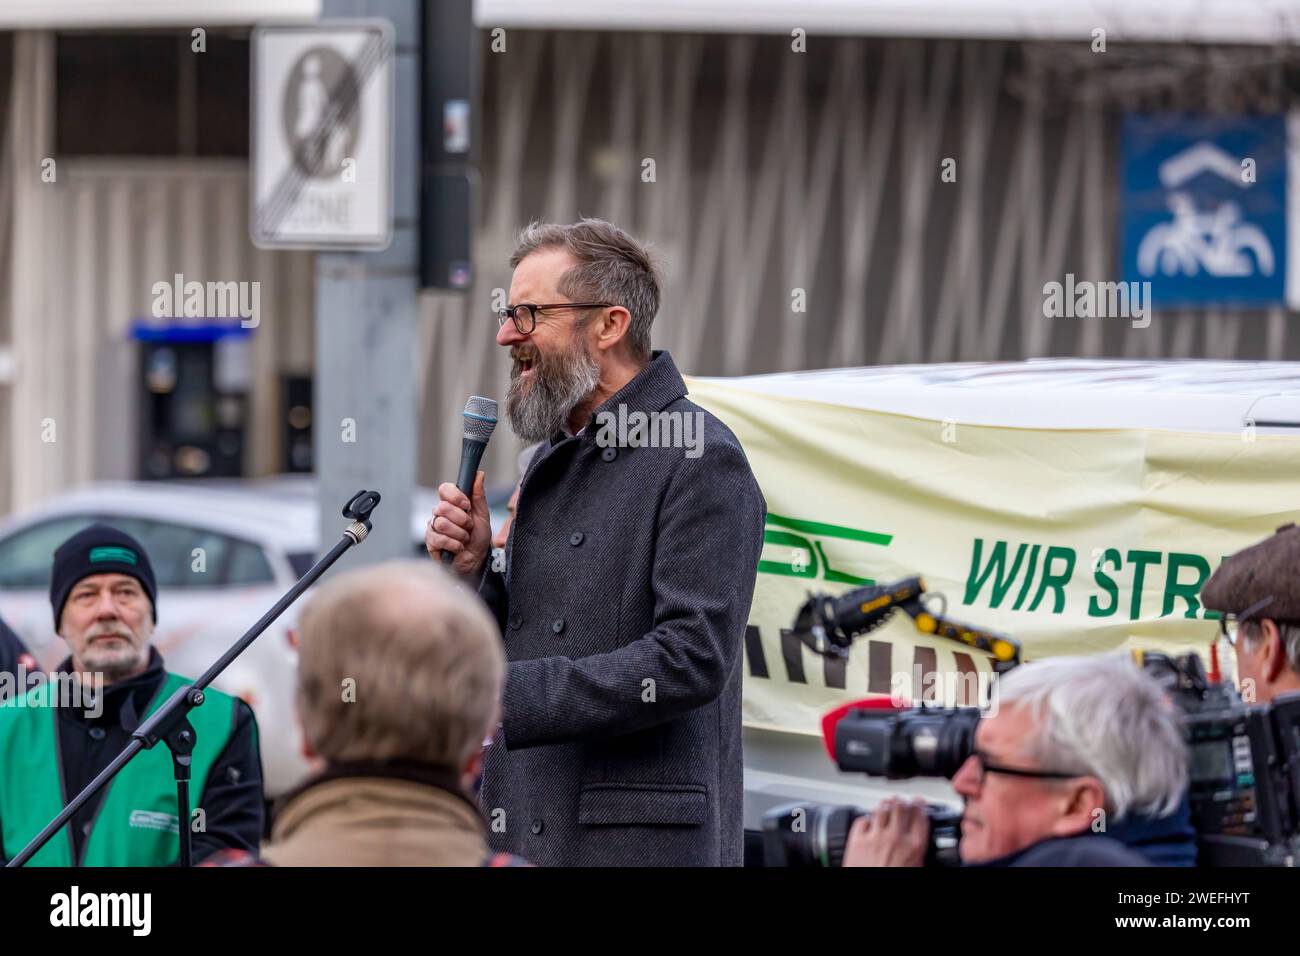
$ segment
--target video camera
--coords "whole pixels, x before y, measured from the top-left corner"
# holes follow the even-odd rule
[[[835,723],[833,751],[840,770],[899,779],[916,776],[952,776],[971,753],[980,710],[975,707],[950,708],[924,707],[901,711],[850,709]],[[992,655],[996,671],[1004,671],[1020,663],[1020,644],[1006,635],[957,623],[925,604],[926,588],[921,577],[910,577],[890,585],[862,587],[836,598],[812,595],[799,612],[793,630],[807,646],[822,656],[846,657],[854,639],[877,628],[898,610],[908,614],[919,631],[954,640]],[[767,866],[840,866],[850,826],[857,818],[870,813],[856,806],[790,804],[770,810],[763,818],[764,861]],[[960,813],[945,805],[927,804],[931,835],[925,865],[959,865]]]
[[[790,804],[770,810],[763,818],[764,864],[775,867],[806,867],[815,866],[835,868],[841,867],[849,830],[857,818],[872,815],[859,807],[848,805],[816,805]],[[930,838],[924,862],[926,866],[960,866],[958,854],[961,813],[943,805],[926,804],[930,822]]]
[[[1173,658],[1157,651],[1139,654],[1139,663],[1162,684],[1181,710],[1189,748],[1190,803],[1202,866],[1294,866],[1300,859],[1300,695],[1285,696],[1267,705],[1246,705],[1230,685],[1209,683],[1199,657],[1190,653]]]
[[[1209,681],[1199,656],[1191,652],[1177,657],[1152,651],[1135,653],[1136,663],[1154,677],[1181,711],[1189,750],[1190,801],[1201,866],[1293,865],[1300,861],[1300,694],[1260,706],[1243,703],[1232,686]],[[851,709],[835,724],[833,749],[839,769],[894,779],[927,776],[951,778],[972,752],[979,708],[926,706],[904,710]],[[1001,673],[1019,664],[1020,646],[1010,637],[955,624],[936,614],[934,622],[922,621],[922,579],[912,577],[896,584],[858,589],[835,599],[814,595],[801,609],[794,627],[817,653],[846,655],[853,639],[879,626],[891,612],[902,608],[916,619],[919,630],[950,637],[995,655],[995,668]],[[769,865],[840,865],[849,825],[862,811],[854,807],[816,807],[807,832],[791,832],[793,806],[775,808],[764,819],[765,858]],[[954,863],[960,817],[947,808],[931,806],[932,842],[926,862]]]

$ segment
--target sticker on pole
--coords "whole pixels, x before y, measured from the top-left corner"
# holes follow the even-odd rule
[[[392,237],[393,153],[393,40],[391,24],[382,20],[350,20],[333,23],[255,28],[252,38],[252,93],[250,234],[254,245],[266,248],[376,249],[387,247]]]

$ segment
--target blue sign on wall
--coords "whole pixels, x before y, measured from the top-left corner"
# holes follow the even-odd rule
[[[1285,299],[1287,206],[1286,199],[1286,123],[1282,115],[1218,117],[1132,115],[1125,118],[1122,133],[1123,177],[1121,220],[1124,280],[1151,282],[1151,303],[1157,307],[1216,304],[1250,306],[1281,304]]]

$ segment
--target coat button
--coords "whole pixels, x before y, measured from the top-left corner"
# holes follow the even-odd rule
[[[521,628],[523,621],[520,615],[513,615],[508,622],[510,628],[517,630]]]
[[[606,462],[613,462],[617,456],[617,450],[613,447],[606,447],[602,452],[601,458]]]
[[[562,633],[565,627],[565,623],[563,619],[556,619],[551,626],[554,633],[558,635],[558,634]]]
[[[575,532],[571,534],[569,541],[571,545],[575,547],[580,546],[584,540],[584,536],[582,532]]]
[[[88,732],[91,739],[98,741],[102,741],[107,735],[105,730],[99,727],[92,727]]]
[[[536,835],[540,835],[544,828],[544,823],[539,817],[532,820],[530,827],[532,834]]]

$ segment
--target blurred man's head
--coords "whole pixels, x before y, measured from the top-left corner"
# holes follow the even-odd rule
[[[107,685],[138,675],[147,669],[156,619],[154,574],[146,552],[133,537],[104,524],[94,524],[73,535],[56,550],[52,566],[50,595],[56,632],[68,642],[75,672],[101,675]]]
[[[507,517],[493,535],[492,542],[492,548],[505,548],[509,538],[510,528],[513,522],[520,492],[520,487],[529,465],[539,446],[535,443],[523,448],[518,457],[518,474],[519,484],[516,485],[507,502]]]
[[[1282,527],[1272,536],[1227,558],[1202,587],[1201,598],[1205,608],[1223,613],[1221,628],[1235,647],[1238,680],[1246,702],[1267,703],[1280,694],[1300,692],[1300,528],[1291,524]]]
[[[1044,839],[1104,831],[1106,822],[1134,813],[1164,816],[1176,810],[1186,785],[1186,752],[1177,716],[1157,684],[1124,654],[1052,658],[1023,665],[1001,678],[996,689],[996,709],[979,721],[975,736],[975,752],[953,778],[953,785],[965,800],[960,853],[963,863],[985,862],[1020,851]]]
[[[510,349],[512,369],[506,409],[513,429],[521,439],[531,442],[544,441],[566,427],[577,410],[581,411],[602,382],[627,378],[626,369],[641,369],[650,359],[650,329],[661,299],[659,274],[646,249],[618,227],[598,219],[584,219],[571,225],[532,223],[519,234],[511,260],[513,271],[508,306],[550,306],[542,310],[518,309],[501,323],[497,343]]]
[[[319,589],[302,612],[299,627],[298,704],[307,754],[331,764],[413,762],[446,768],[460,774],[466,789],[481,767],[482,743],[496,725],[504,667],[499,630],[478,598],[455,584],[440,567],[423,561],[394,561],[337,575]]]
[[[1268,703],[1280,695],[1300,692],[1300,623],[1280,621],[1269,618],[1239,621],[1235,643],[1238,677],[1247,702]]]
[[[493,548],[505,548],[509,538],[509,533],[517,504],[520,491],[520,486],[516,485],[509,498],[506,506],[507,516],[500,527],[494,532],[491,543]]]

